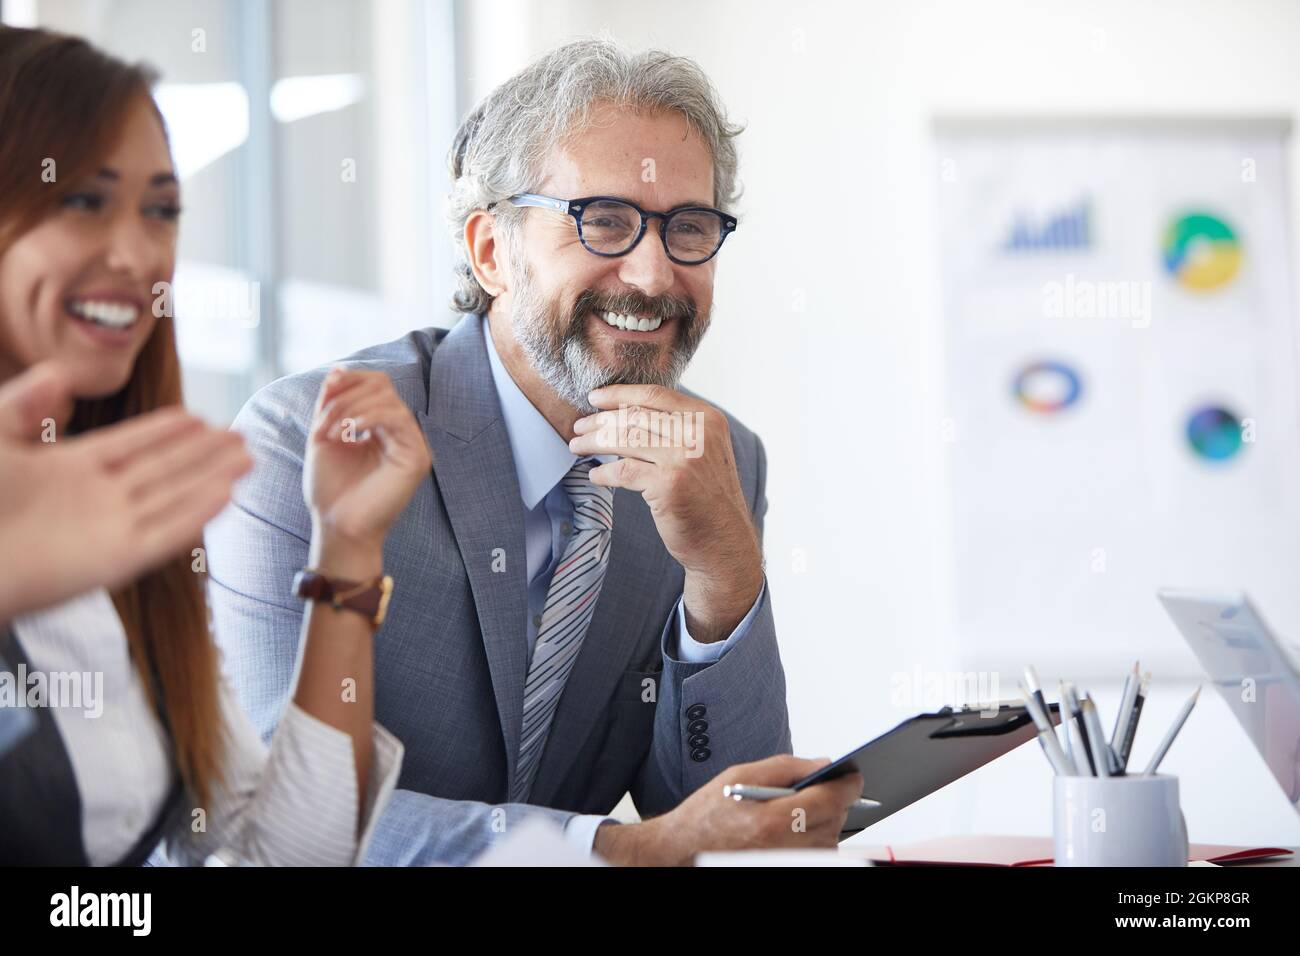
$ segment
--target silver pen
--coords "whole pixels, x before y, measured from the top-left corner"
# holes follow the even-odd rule
[[[739,801],[744,800],[766,801],[791,796],[799,792],[790,788],[740,784],[724,785],[723,796]],[[854,806],[859,809],[870,809],[879,808],[882,804],[878,801],[859,797]]]
[[[1088,742],[1092,754],[1095,774],[1100,777],[1108,777],[1113,776],[1109,750],[1095,705],[1090,696],[1086,694],[1080,702],[1082,717],[1087,730]]]
[[[1078,764],[1070,731],[1071,717],[1067,707],[1067,702],[1064,681],[1060,681],[1058,693],[1060,724],[1063,740],[1063,749],[1069,764],[1073,769],[1073,775],[1079,775]]]
[[[1127,734],[1128,727],[1133,717],[1133,710],[1141,680],[1140,664],[1136,662],[1131,671],[1124,680],[1120,703],[1110,741],[1111,749],[1123,765],[1122,747]]]
[[[1192,695],[1183,706],[1144,771],[1142,775],[1153,775],[1174,741],[1191,712],[1199,696],[1200,689],[1199,685]]]
[[[1030,695],[1034,698],[1039,713],[1046,722],[1046,729],[1055,734],[1050,721],[1050,709],[1042,692],[1036,671],[1030,664],[1024,667],[1024,690],[1027,702]],[[1035,717],[1035,722],[1040,730],[1044,729],[1044,724]]]
[[[1140,717],[1146,699],[1148,695],[1151,676],[1150,671],[1147,671],[1140,681],[1131,716],[1121,748],[1118,754],[1122,768],[1126,770]]]
[[[1084,725],[1075,685],[1066,681],[1062,686],[1062,708],[1065,712],[1063,716],[1063,724],[1068,724],[1068,734],[1070,738],[1071,748],[1075,755],[1075,764],[1079,776],[1092,776],[1096,775]]]
[[[1040,690],[1034,691],[1023,681],[1017,681],[1025,700],[1025,707],[1037,729],[1039,742],[1056,775],[1075,775],[1074,765],[1069,761],[1061,747]],[[1026,668],[1027,674],[1033,669]]]

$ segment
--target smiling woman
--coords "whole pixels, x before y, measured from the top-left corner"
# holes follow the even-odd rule
[[[181,402],[181,376],[171,318],[155,319],[150,304],[155,283],[171,281],[175,262],[178,198],[162,122],[148,92],[155,76],[147,66],[123,64],[77,39],[40,31],[0,28],[0,128],[8,132],[0,140],[0,359],[0,382],[41,360],[58,360],[78,400],[64,432],[81,432]],[[196,794],[205,796],[222,760],[216,654],[208,635],[201,581],[182,555],[112,596],[146,686],[161,691],[181,775]]]
[[[172,862],[200,862],[219,848],[246,862],[264,865],[340,865],[358,862],[401,768],[401,744],[373,721],[372,638],[387,608],[392,581],[382,574],[384,537],[431,465],[426,441],[386,375],[336,371],[320,387],[306,452],[305,501],[319,523],[297,594],[308,601],[295,695],[268,747],[218,670],[205,604],[206,566],[197,527],[171,561],[111,593],[123,576],[89,567],[120,543],[141,554],[148,545],[124,517],[153,497],[144,525],[206,500],[209,484],[218,492],[208,518],[229,500],[230,486],[251,464],[239,435],[209,427],[179,410],[181,379],[167,294],[175,267],[179,196],[164,129],[150,93],[151,71],[115,59],[70,36],[0,28],[0,196],[9,197],[0,214],[0,487],[50,485],[42,501],[83,520],[63,523],[62,552],[44,578],[89,580],[90,588],[58,603],[35,603],[0,626],[0,656],[26,675],[77,672],[102,675],[103,709],[40,708],[35,725],[0,761],[0,863],[135,865],[157,850]],[[0,581],[8,581],[24,547],[49,544],[60,521],[33,520],[0,491]],[[23,439],[33,417],[47,420],[50,437],[3,445],[5,409],[17,404]],[[42,368],[59,380],[34,407],[32,374]]]
[[[104,58],[77,41],[31,40],[14,30],[5,40],[6,72],[25,95],[5,96],[6,130],[34,130],[36,135],[6,136],[0,147],[0,178],[6,201],[0,213],[0,362],[10,372],[43,359],[60,358],[68,368],[80,397],[98,399],[118,392],[129,382],[137,354],[150,343],[157,343],[144,359],[135,392],[162,377],[171,323],[156,323],[149,305],[158,284],[171,281],[175,260],[178,189],[161,120],[149,94],[149,70],[120,64],[97,84],[83,82],[105,71]],[[78,78],[74,89],[65,89],[59,78]]]

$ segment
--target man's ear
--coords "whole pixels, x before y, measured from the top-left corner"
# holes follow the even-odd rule
[[[494,298],[508,290],[508,274],[505,269],[506,249],[498,242],[495,232],[495,216],[485,210],[477,209],[470,214],[464,226],[464,240],[470,267],[476,279],[486,292]]]

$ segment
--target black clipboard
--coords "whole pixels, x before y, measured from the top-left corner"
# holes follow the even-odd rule
[[[1038,731],[1024,705],[1001,704],[995,711],[991,706],[955,710],[946,706],[937,712],[915,716],[793,785],[796,790],[858,770],[864,780],[862,796],[879,802],[881,806],[869,809],[852,808],[839,837],[841,841],[953,782],[1036,737]],[[1048,704],[1051,723],[1059,726],[1058,704]]]

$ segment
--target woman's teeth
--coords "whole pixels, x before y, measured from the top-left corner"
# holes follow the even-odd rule
[[[138,306],[120,302],[84,300],[70,303],[68,307],[71,312],[94,323],[115,329],[125,329],[135,322],[139,314]]]
[[[620,329],[643,332],[656,330],[662,323],[662,318],[652,318],[640,317],[610,312],[596,313],[609,325]]]

